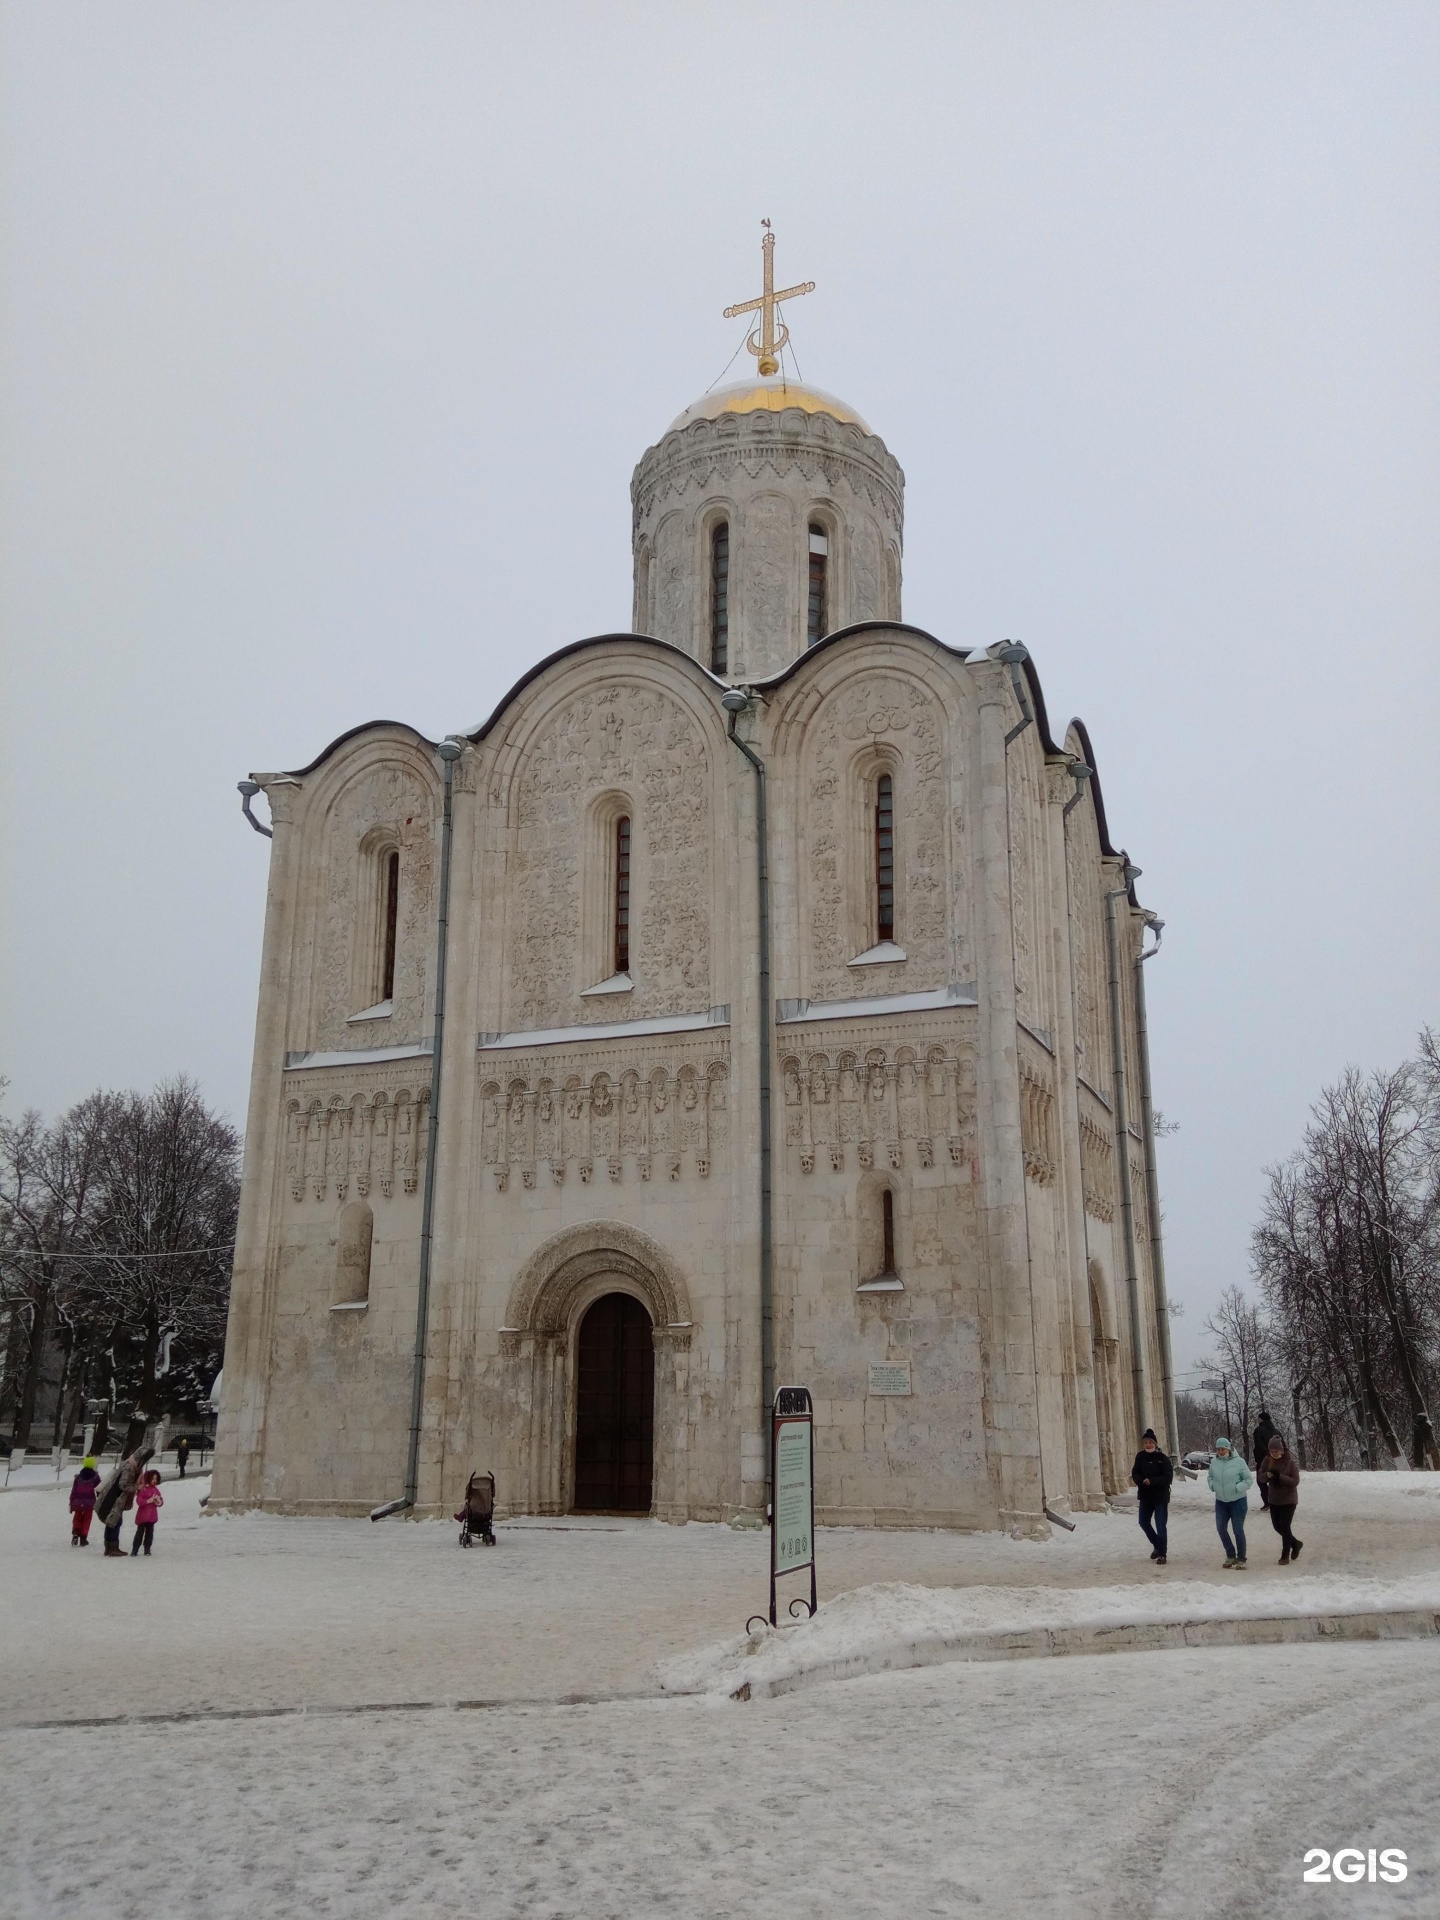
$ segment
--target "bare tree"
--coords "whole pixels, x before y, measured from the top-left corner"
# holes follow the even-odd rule
[[[63,1312],[64,1290],[77,1265],[72,1256],[89,1247],[99,1189],[101,1148],[115,1105],[115,1096],[95,1093],[49,1127],[35,1111],[27,1111],[17,1123],[0,1119],[0,1296],[11,1314],[11,1346],[19,1364],[14,1396],[13,1443],[22,1449],[29,1445],[43,1358]],[[67,1369],[74,1341],[65,1341]]]
[[[137,1446],[155,1410],[159,1369],[167,1338],[218,1342],[223,1337],[238,1199],[240,1140],[234,1128],[208,1111],[193,1083],[181,1076],[147,1095],[120,1096],[105,1128],[99,1166],[101,1198],[92,1218],[87,1261],[70,1285],[67,1302],[73,1313],[93,1326],[108,1327],[138,1352],[139,1374],[126,1448]]]
[[[45,1358],[62,1358],[53,1442],[63,1443],[77,1421],[87,1385],[114,1408],[118,1375],[132,1409],[127,1443],[136,1445],[155,1412],[161,1366],[172,1339],[193,1359],[223,1342],[238,1191],[240,1142],[234,1129],[207,1110],[194,1085],[182,1077],[149,1094],[95,1093],[48,1127],[34,1112],[0,1126],[0,1301],[9,1309],[15,1445],[25,1447],[30,1439]]]
[[[1201,1363],[1207,1371],[1224,1372],[1229,1386],[1231,1412],[1238,1419],[1240,1452],[1248,1458],[1252,1420],[1282,1386],[1283,1372],[1273,1332],[1257,1308],[1237,1285],[1225,1291],[1217,1311],[1206,1323],[1206,1330],[1216,1341],[1216,1356]]]
[[[1376,1464],[1376,1438],[1396,1465],[1405,1459],[1393,1410],[1402,1408],[1414,1464],[1440,1467],[1440,1453],[1428,1405],[1434,1393],[1440,1316],[1437,1246],[1436,1146],[1440,1136],[1440,1078],[1432,1035],[1422,1035],[1420,1059],[1388,1074],[1350,1071],[1316,1103],[1302,1147],[1289,1161],[1269,1171],[1269,1186],[1253,1244],[1254,1262],[1298,1413],[1308,1407],[1316,1435],[1333,1461],[1343,1424],[1352,1424],[1362,1461]]]

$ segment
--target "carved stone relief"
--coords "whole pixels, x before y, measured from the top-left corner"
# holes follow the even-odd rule
[[[422,777],[411,767],[393,764],[374,766],[350,781],[336,798],[325,824],[326,887],[318,932],[316,1018],[310,1041],[314,1047],[341,1049],[374,1042],[357,1040],[357,1030],[346,1022],[364,1007],[357,1003],[356,958],[358,948],[373,941],[374,929],[357,925],[362,890],[362,843],[379,828],[393,834],[400,853],[399,917],[397,930],[394,1011],[386,1026],[386,1044],[416,1041],[426,1027],[427,984],[433,943],[435,850],[432,833],[432,796]]]
[[[335,1198],[343,1202],[351,1192],[364,1199],[374,1191],[387,1199],[397,1192],[415,1193],[423,1174],[430,1094],[428,1082],[361,1092],[312,1092],[288,1081],[285,1099],[286,1180],[292,1200]]]
[[[1019,1062],[1022,1146],[1027,1177],[1041,1185],[1053,1185],[1056,1175],[1055,1098],[1053,1072],[1031,1048],[1021,1048]]]
[[[624,1009],[628,1019],[695,1011],[710,1005],[710,765],[701,729],[679,700],[652,687],[611,680],[581,693],[551,719],[528,747],[516,783],[514,810],[519,839],[512,866],[514,883],[508,1021],[520,1028],[614,1019],[613,1002],[579,999],[574,965],[580,925],[585,810],[592,796],[617,786],[633,796],[636,885],[632,910],[631,973],[635,988]]]
[[[875,1167],[934,1166],[938,1157],[960,1166],[972,1161],[975,1147],[975,1057],[969,1045],[919,1043],[888,1051],[880,1047],[785,1051],[780,1064],[783,1140],[787,1149],[794,1149],[801,1172],[844,1171],[848,1159],[863,1170]]]
[[[1108,1124],[1102,1124],[1090,1114],[1082,1113],[1080,1124],[1080,1137],[1082,1168],[1082,1183],[1085,1208],[1092,1216],[1106,1223],[1112,1222],[1114,1215],[1114,1143]]]
[[[566,1052],[510,1059],[495,1073],[482,1058],[480,1087],[482,1159],[493,1189],[507,1192],[517,1171],[521,1188],[563,1184],[572,1170],[582,1184],[590,1184],[600,1171],[610,1182],[622,1182],[629,1164],[641,1181],[708,1177],[728,1138],[727,1059],[704,1054],[658,1064],[651,1058],[596,1070],[593,1053]]]
[[[877,967],[861,987],[849,967],[865,924],[846,894],[847,886],[859,890],[872,858],[868,842],[847,859],[842,836],[869,829],[848,788],[856,749],[868,743],[890,746],[897,760],[897,938],[907,954],[902,983],[906,990],[946,984],[951,974],[950,911],[955,890],[947,873],[947,821],[944,716],[931,694],[914,681],[895,674],[865,673],[847,682],[826,700],[807,730],[804,791],[806,797],[809,856],[807,887],[810,948],[807,992],[812,999],[840,999],[900,986],[901,975],[882,981]]]

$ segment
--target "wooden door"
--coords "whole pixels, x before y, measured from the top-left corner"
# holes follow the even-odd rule
[[[582,1320],[578,1341],[575,1506],[576,1511],[650,1512],[652,1502],[654,1370],[652,1323],[644,1308],[631,1295],[616,1293],[603,1296],[590,1307]]]

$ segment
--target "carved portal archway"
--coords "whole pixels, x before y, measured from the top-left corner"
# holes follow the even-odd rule
[[[554,1514],[569,1511],[573,1501],[579,1324],[592,1304],[606,1294],[625,1293],[639,1301],[652,1321],[654,1348],[654,1513],[659,1518],[681,1522],[688,1517],[689,1350],[692,1327],[688,1286],[678,1265],[649,1234],[617,1222],[594,1222],[559,1233],[531,1254],[512,1286],[501,1341],[515,1423],[522,1445],[525,1511]]]

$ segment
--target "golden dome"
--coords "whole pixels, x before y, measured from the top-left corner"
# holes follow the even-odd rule
[[[809,413],[825,413],[844,423],[856,425],[869,434],[871,430],[859,414],[836,397],[817,389],[781,378],[747,381],[710,392],[686,408],[672,423],[668,431],[673,432],[700,420],[713,420],[725,414],[761,411],[780,412],[788,408],[798,408]]]

